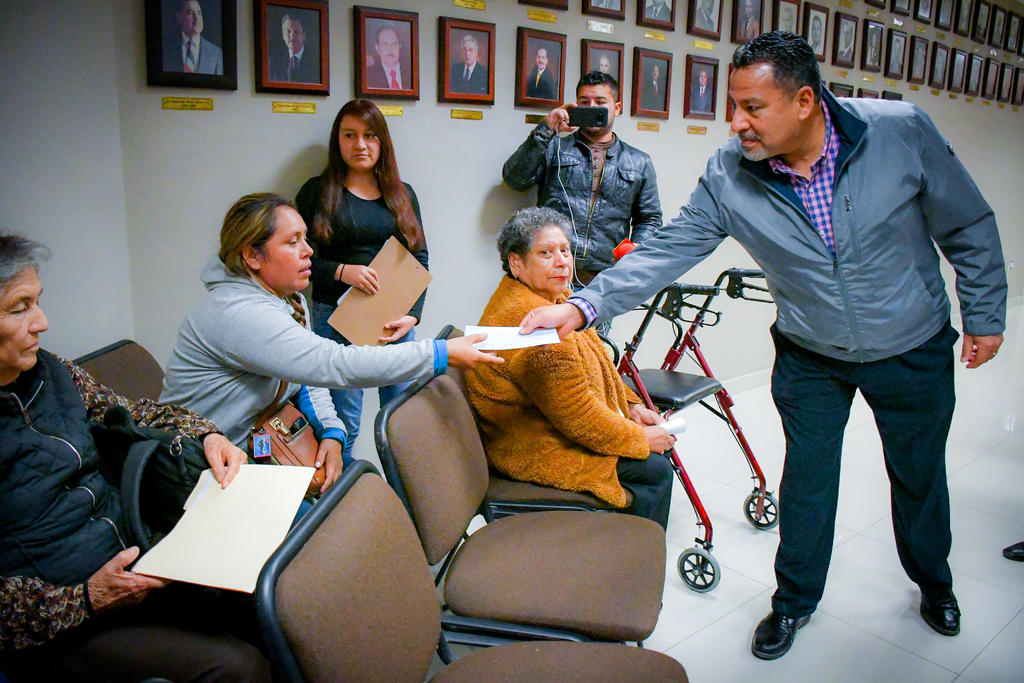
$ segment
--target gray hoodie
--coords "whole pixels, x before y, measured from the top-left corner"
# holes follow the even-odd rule
[[[275,397],[282,379],[288,382],[285,397],[297,396],[298,404],[320,438],[337,438],[344,442],[344,425],[336,414],[327,388],[362,388],[410,381],[446,371],[447,354],[432,339],[380,347],[344,346],[318,336],[307,327],[297,325],[288,302],[270,293],[249,278],[232,275],[216,257],[202,270],[202,279],[208,294],[183,322],[167,368],[160,400],[165,403],[179,404],[213,420],[233,443],[249,451],[248,434],[253,422]]]

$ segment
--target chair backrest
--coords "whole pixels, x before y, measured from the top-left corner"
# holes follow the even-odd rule
[[[489,481],[486,457],[469,404],[451,376],[441,375],[412,386],[378,413],[375,431],[378,453],[389,481],[403,499],[415,524],[428,561],[435,565],[456,545],[484,501]]]
[[[144,347],[133,341],[124,339],[81,357],[73,361],[100,382],[115,392],[134,400],[143,398],[158,399],[161,392],[164,373],[158,362]]]
[[[356,461],[296,526],[263,568],[255,595],[261,628],[279,678],[290,681],[361,680],[400,681],[423,681],[430,666],[440,633],[440,611],[433,582],[415,531],[401,502],[368,462]]]

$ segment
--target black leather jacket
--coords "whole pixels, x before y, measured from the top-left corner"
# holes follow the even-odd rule
[[[573,246],[577,270],[601,271],[615,263],[611,252],[621,240],[628,237],[635,243],[641,242],[662,226],[662,215],[654,166],[647,154],[621,141],[618,137],[608,150],[598,195],[591,212],[592,158],[589,148],[578,132],[566,138],[556,138],[551,127],[542,121],[530,134],[526,140],[503,165],[503,179],[509,187],[520,191],[538,185],[537,205],[553,208],[573,219],[575,226]]]

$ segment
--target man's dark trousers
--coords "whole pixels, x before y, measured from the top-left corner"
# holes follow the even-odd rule
[[[948,324],[938,333],[915,349],[883,360],[862,363],[837,360],[801,348],[771,326],[777,354],[772,376],[772,393],[785,433],[787,446],[780,492],[780,544],[774,564],[778,586],[773,598],[773,609],[792,618],[811,614],[822,596],[832,550],[839,484],[842,440],[855,391],[859,389],[873,412],[882,442],[887,472],[890,480],[893,524],[899,557],[907,575],[927,593],[937,594],[951,587],[952,579],[947,560],[951,544],[949,501],[945,465],[945,447],[955,402],[952,346],[959,334]]]

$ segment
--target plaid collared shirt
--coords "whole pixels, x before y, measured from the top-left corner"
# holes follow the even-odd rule
[[[836,163],[839,150],[838,136],[832,124],[828,108],[822,104],[825,121],[825,136],[821,157],[810,166],[811,178],[807,179],[788,166],[778,157],[769,159],[770,167],[777,173],[784,174],[789,177],[795,192],[802,202],[812,222],[832,256],[835,257],[834,235],[831,216]]]

